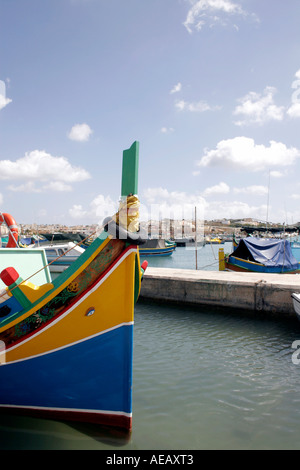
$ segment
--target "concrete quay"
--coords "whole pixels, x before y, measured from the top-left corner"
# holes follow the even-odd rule
[[[166,302],[173,302],[181,304],[197,305],[209,305],[241,310],[242,309],[258,312],[277,314],[281,316],[295,316],[291,294],[295,292],[300,292],[300,274],[272,274],[246,273],[223,271],[210,271],[182,269],[160,268],[148,267],[144,275],[140,294],[140,298]]]

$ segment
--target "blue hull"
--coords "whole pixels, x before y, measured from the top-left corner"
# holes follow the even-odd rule
[[[144,250],[140,248],[139,250],[140,256],[169,256],[173,254],[174,248],[160,249],[152,249],[154,250],[147,249],[149,250]]]
[[[128,422],[131,423],[132,381],[132,350],[133,324],[121,326],[83,341],[49,353],[23,360],[0,365],[0,408],[18,409],[28,413],[42,416],[59,417],[83,421],[90,421],[93,414],[93,421],[103,425],[115,420],[118,427],[124,420],[124,427],[128,427]]]
[[[285,273],[290,273],[299,272],[296,270],[290,270],[284,267],[280,266],[265,266],[258,263],[250,262],[246,260],[237,259],[234,257],[230,256],[225,264],[226,269],[234,271],[245,271],[261,273],[272,273],[276,274]]]

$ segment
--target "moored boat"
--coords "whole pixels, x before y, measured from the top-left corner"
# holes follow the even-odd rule
[[[101,233],[68,268],[54,280],[50,279],[44,250],[34,249],[4,248],[2,261],[5,265],[0,274],[2,289],[0,296],[0,335],[1,353],[0,376],[0,410],[58,419],[88,422],[130,430],[132,423],[132,369],[134,306],[139,294],[143,270],[140,266],[138,245],[144,242],[139,235],[120,223],[118,212],[107,224]],[[123,204],[133,197],[137,200],[137,174],[139,145],[136,141],[123,155],[122,198]]]
[[[273,273],[300,273],[300,268],[299,263],[292,254],[291,247],[289,241],[284,239],[264,239],[252,237],[248,237],[240,240],[238,245],[231,254],[225,256],[225,269],[231,271],[250,272]]]
[[[90,245],[91,241],[91,237],[79,232],[56,232],[52,233],[44,232],[40,234],[34,242],[40,246],[47,245],[51,244],[51,245],[59,243],[67,243],[72,242],[76,244],[80,244],[80,246],[84,248],[89,245]]]
[[[163,239],[148,239],[142,246],[140,249],[140,255],[144,257],[145,256],[167,256],[172,255],[176,247],[176,243],[174,242],[167,241]]]
[[[58,243],[37,245],[37,243],[29,248],[37,249],[44,248],[49,266],[49,268],[51,273],[61,273],[71,265],[80,255],[84,253],[85,249],[79,245],[72,242],[65,243]]]
[[[206,243],[211,244],[224,244],[225,242],[225,241],[218,237],[213,237],[215,238],[210,238],[206,239]]]

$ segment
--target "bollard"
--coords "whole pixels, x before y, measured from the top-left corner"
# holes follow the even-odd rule
[[[225,270],[225,261],[224,248],[219,248],[219,271],[221,271]]]

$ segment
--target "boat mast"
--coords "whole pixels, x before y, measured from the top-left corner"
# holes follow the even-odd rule
[[[268,221],[269,205],[269,201],[270,185],[270,169],[269,171],[268,187],[268,193],[267,204],[267,208],[266,223],[266,231],[267,233],[268,225]]]

